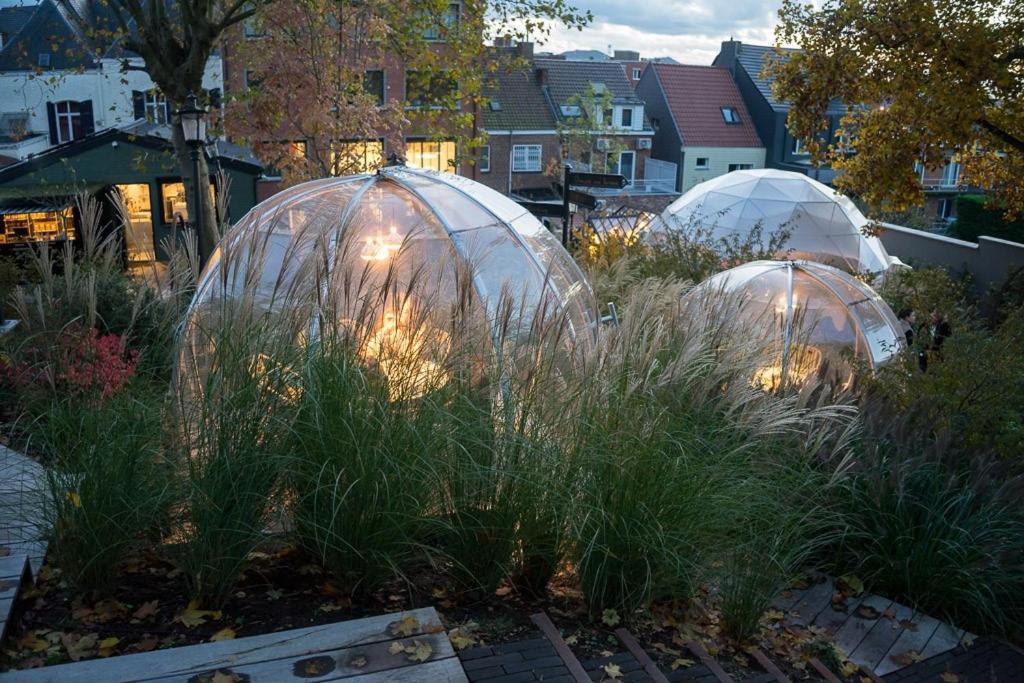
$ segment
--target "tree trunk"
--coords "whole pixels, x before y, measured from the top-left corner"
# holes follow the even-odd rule
[[[198,165],[199,177],[195,178],[195,169],[192,161],[191,150],[185,139],[180,125],[174,124],[172,128],[173,133],[172,140],[186,192],[186,202],[188,207],[190,220],[194,228],[202,226],[197,235],[198,255],[201,269],[208,262],[219,241],[220,233],[214,206],[209,191],[200,191],[197,196],[194,189],[198,183],[199,188],[210,187],[210,173],[204,149],[200,149]],[[198,195],[199,207],[194,206]],[[202,221],[196,221],[200,216]]]

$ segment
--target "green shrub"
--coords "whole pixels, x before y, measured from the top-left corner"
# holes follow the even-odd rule
[[[969,464],[952,465],[945,458],[922,451],[909,452],[887,440],[868,443],[863,468],[845,482],[838,500],[842,524],[838,571],[858,574],[873,590],[980,633],[1018,629],[1024,614],[1024,514],[1019,503],[1024,481],[1019,477],[1004,479],[997,470],[979,460]]]
[[[956,201],[957,217],[950,229],[950,234],[956,238],[977,242],[979,236],[988,236],[1018,242],[1024,242],[1024,219],[1009,221],[1005,219],[1003,210],[996,206],[990,205],[987,197],[983,195],[959,195]]]
[[[54,403],[48,412],[41,446],[50,457],[47,478],[49,504],[46,509],[51,538],[49,546],[52,560],[79,589],[88,591],[109,589],[116,581],[115,567],[129,549],[147,536],[156,538],[167,528],[168,510],[175,493],[175,474],[162,455],[162,396],[138,387],[136,391],[125,391],[99,403],[70,399]]]

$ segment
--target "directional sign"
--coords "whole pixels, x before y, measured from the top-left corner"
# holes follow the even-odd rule
[[[520,201],[519,204],[535,216],[540,217],[554,217],[561,218],[563,215],[563,206],[559,204],[553,204],[540,202]]]
[[[594,210],[597,206],[597,198],[584,192],[574,190],[570,190],[568,194],[569,201],[587,209]]]
[[[627,178],[619,174],[605,174],[568,172],[568,184],[578,186],[603,188],[622,189],[628,184]]]

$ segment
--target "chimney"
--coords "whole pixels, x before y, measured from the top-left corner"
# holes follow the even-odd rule
[[[720,54],[713,60],[713,65],[727,68],[734,78],[736,75],[736,66],[741,45],[741,41],[736,41],[730,38],[730,40],[721,42]]]
[[[532,59],[534,54],[534,46],[533,42],[525,41],[518,43],[518,56],[528,59]]]

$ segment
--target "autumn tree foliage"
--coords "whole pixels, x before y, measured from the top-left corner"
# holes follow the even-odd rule
[[[460,155],[483,143],[481,132],[475,128],[477,111],[482,104],[481,84],[488,71],[498,67],[485,43],[494,35],[542,36],[555,22],[578,27],[589,21],[589,13],[581,13],[561,0],[466,0],[458,4],[443,0],[280,0],[263,7],[249,28],[249,37],[234,44],[251,75],[249,87],[228,105],[226,123],[229,134],[253,147],[259,157],[280,171],[286,184],[313,178],[351,174],[380,163],[379,140],[384,137],[390,149],[401,148],[405,136],[453,140]],[[402,86],[391,82],[393,75],[407,80],[411,87],[404,99],[396,96]],[[384,88],[378,79],[387,73]]]
[[[828,0],[820,9],[794,0],[784,0],[776,33],[778,43],[800,45],[801,51],[786,54],[769,65],[778,97],[792,103],[787,124],[794,135],[807,141],[816,163],[828,162],[840,171],[836,184],[863,197],[876,210],[900,210],[923,201],[923,191],[913,165],[919,162],[932,169],[944,165],[950,158],[963,164],[961,183],[983,187],[1010,216],[1024,210],[1024,0]],[[851,106],[832,145],[822,145],[820,134],[827,126],[826,109],[835,97]]]

